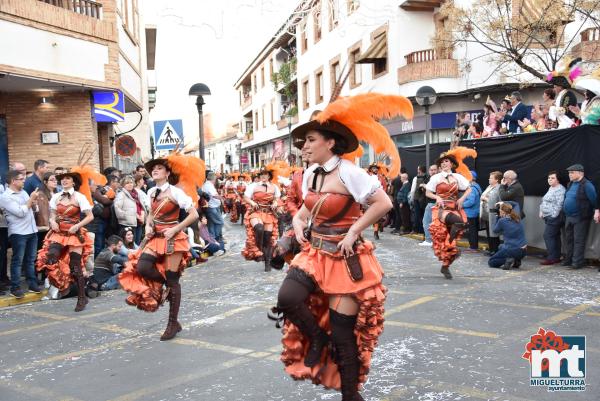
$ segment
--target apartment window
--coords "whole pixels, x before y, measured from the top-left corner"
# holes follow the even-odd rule
[[[269,61],[269,78],[270,80],[273,78],[271,78],[274,72],[274,63],[272,58],[270,58]]]
[[[315,8],[313,12],[313,23],[314,39],[314,43],[316,43],[320,40],[322,36],[321,15],[321,3],[319,0],[315,6]]]
[[[362,73],[361,65],[356,63],[360,57],[361,47],[360,48],[361,43],[360,41],[349,49],[349,65],[352,70],[350,77],[350,89],[357,87],[361,84],[362,78]]]
[[[299,25],[300,31],[301,53],[303,53],[307,51],[308,47],[308,42],[307,33],[306,31],[307,27],[306,23],[302,23],[304,24]]]
[[[275,115],[274,106],[275,100],[272,100],[270,104],[271,123],[272,124],[276,123],[275,122]]]
[[[123,26],[128,35],[135,41],[139,40],[138,39],[139,27],[139,23],[138,0],[123,0],[121,4],[122,18]]]
[[[338,1],[336,0],[330,0],[329,2],[328,0],[329,12],[329,31],[333,30],[338,24]]]
[[[260,71],[261,75],[261,87],[262,89],[265,85],[265,70],[264,66],[262,66]]]
[[[315,104],[320,104],[323,100],[323,67],[320,67],[315,73]]]
[[[341,72],[340,68],[340,57],[339,55],[331,60],[330,61],[330,87],[332,95],[335,89],[337,81],[340,77]]]
[[[259,127],[258,120],[258,110],[257,110],[253,112],[254,118],[254,122],[253,126],[257,128]]]
[[[307,77],[302,80],[302,104],[303,110],[306,110],[309,106],[309,78]]]
[[[256,80],[257,78],[255,74],[254,73],[251,77],[252,83],[253,93],[256,94],[257,90],[257,84]]]
[[[347,2],[347,7],[348,15],[352,14],[355,11],[359,8],[360,4],[360,0],[346,0]]]
[[[264,104],[261,110],[261,118],[262,125],[261,123],[262,128],[266,128],[265,119],[266,110],[266,106]]]

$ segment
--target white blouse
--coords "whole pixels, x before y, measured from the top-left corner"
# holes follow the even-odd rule
[[[366,171],[355,164],[347,160],[338,158],[340,156],[334,156],[322,166],[327,171],[332,171],[339,163],[338,173],[339,179],[348,191],[353,197],[356,202],[366,205],[368,200],[378,189],[382,188],[377,176],[375,175],[369,175]],[[314,171],[319,165],[313,163],[305,172],[303,176],[302,188],[303,200],[306,196],[309,189],[309,177],[311,177]]]
[[[465,177],[460,174],[456,173],[452,173],[440,172],[431,177],[431,178],[427,184],[426,187],[427,190],[435,194],[437,185],[442,182],[445,181],[448,176],[452,176],[457,181],[458,185],[458,189],[461,191],[465,191],[470,187],[470,183]]]
[[[244,191],[244,196],[250,198],[248,199],[252,199],[253,193],[254,195],[255,190],[258,186],[262,186],[265,185],[261,182],[257,182],[259,183],[253,183],[247,186],[245,192]],[[275,185],[271,184],[274,186],[275,191],[274,193],[276,198],[279,198],[281,195],[280,189]]]
[[[62,191],[54,194],[50,200],[49,204],[51,210],[56,210],[59,201],[64,193],[69,193],[74,196],[79,206],[81,212],[89,211],[93,209],[89,202],[87,198],[82,193],[78,192],[72,188],[68,191]]]
[[[161,192],[163,192],[170,188],[170,195],[178,204],[180,208],[186,211],[193,207],[193,200],[181,189],[168,183],[164,183],[160,188]],[[147,194],[150,199],[153,199],[155,193],[160,187],[152,187]]]

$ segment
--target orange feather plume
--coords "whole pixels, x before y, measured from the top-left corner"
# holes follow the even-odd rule
[[[206,169],[204,161],[196,157],[184,155],[178,152],[176,152],[167,156],[166,158],[173,173],[177,174],[179,178],[177,186],[183,190],[187,195],[191,197],[195,204],[200,200],[196,189],[203,185],[206,177]]]
[[[105,176],[98,172],[94,170],[91,166],[88,165],[76,166],[69,171],[80,174],[82,179],[82,183],[79,189],[79,192],[86,196],[91,205],[93,205],[93,200],[91,195],[91,189],[89,185],[89,181],[92,180],[96,185],[103,186],[107,184],[107,180]]]
[[[469,158],[469,157],[474,159],[477,158],[477,154],[476,150],[461,146],[459,146],[446,152],[447,155],[453,155],[456,159],[458,163],[458,167],[456,168],[456,172],[462,175],[470,181],[472,181],[473,178],[469,168],[464,162],[464,159]]]
[[[352,131],[359,141],[363,141],[369,143],[377,154],[384,154],[391,159],[390,176],[397,176],[400,170],[400,157],[396,146],[385,127],[378,122],[379,119],[389,119],[400,116],[408,120],[412,119],[414,114],[412,104],[408,98],[396,95],[387,95],[376,93],[367,93],[349,97],[340,98],[327,106],[327,107],[315,117],[321,124],[329,120],[334,120],[346,126]],[[361,157],[363,151],[361,146],[355,151],[343,157],[345,158]]]

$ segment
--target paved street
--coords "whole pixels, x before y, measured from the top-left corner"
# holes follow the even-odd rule
[[[159,338],[166,324],[167,307],[154,314],[144,313],[126,305],[123,291],[114,291],[91,301],[84,313],[74,314],[75,299],[48,301],[2,309],[0,313],[0,399],[4,401],[39,400],[132,401],[169,400],[338,400],[341,396],[310,384],[295,382],[285,375],[279,359],[280,333],[266,317],[267,309],[274,304],[279,285],[285,273],[276,271],[269,274],[261,273],[261,265],[243,261],[239,253],[243,241],[242,230],[237,225],[226,230],[231,250],[225,256],[188,270],[183,279],[183,302],[180,316],[184,329],[174,341],[160,343]],[[485,267],[486,257],[467,253],[455,263],[455,280],[444,280],[431,250],[417,246],[417,241],[384,233],[376,251],[386,271],[385,283],[389,289],[385,330],[374,356],[372,369],[364,394],[366,400],[519,400],[599,400],[600,364],[600,310],[599,272],[590,268],[575,272],[558,267],[541,268],[535,258],[528,257],[520,270],[507,272]],[[548,393],[545,388],[530,388],[528,362],[521,358],[526,343],[540,326],[567,335],[587,335],[587,390],[582,393]]]

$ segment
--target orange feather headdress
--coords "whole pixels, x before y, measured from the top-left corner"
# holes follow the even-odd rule
[[[177,186],[181,188],[187,195],[191,197],[195,204],[200,200],[196,189],[203,185],[206,177],[206,169],[204,161],[194,156],[185,155],[177,151],[167,156],[166,159],[173,173],[177,175],[179,179]]]
[[[93,206],[93,202],[90,185],[89,184],[91,179],[96,185],[103,186],[107,184],[107,180],[105,176],[96,170],[91,166],[88,163],[94,153],[94,151],[89,143],[85,143],[82,148],[78,157],[77,165],[71,168],[70,172],[79,174],[81,177],[81,184],[78,191],[84,195]]]
[[[458,146],[444,153],[440,157],[451,155],[456,159],[458,165],[455,170],[470,181],[472,181],[473,178],[469,168],[464,162],[465,159],[470,157],[474,159],[477,158],[477,154],[476,150],[461,146]]]
[[[412,119],[414,112],[410,100],[405,97],[396,95],[387,95],[376,93],[367,93],[348,97],[339,98],[330,104],[315,117],[315,121],[323,125],[325,131],[327,122],[332,121],[339,123],[349,129],[359,142],[363,141],[369,143],[376,153],[390,159],[390,165],[389,172],[391,176],[397,176],[400,170],[400,157],[396,146],[385,127],[378,122],[379,119],[389,119],[400,115],[406,119]],[[361,146],[343,155],[347,159],[353,161],[364,153]]]

